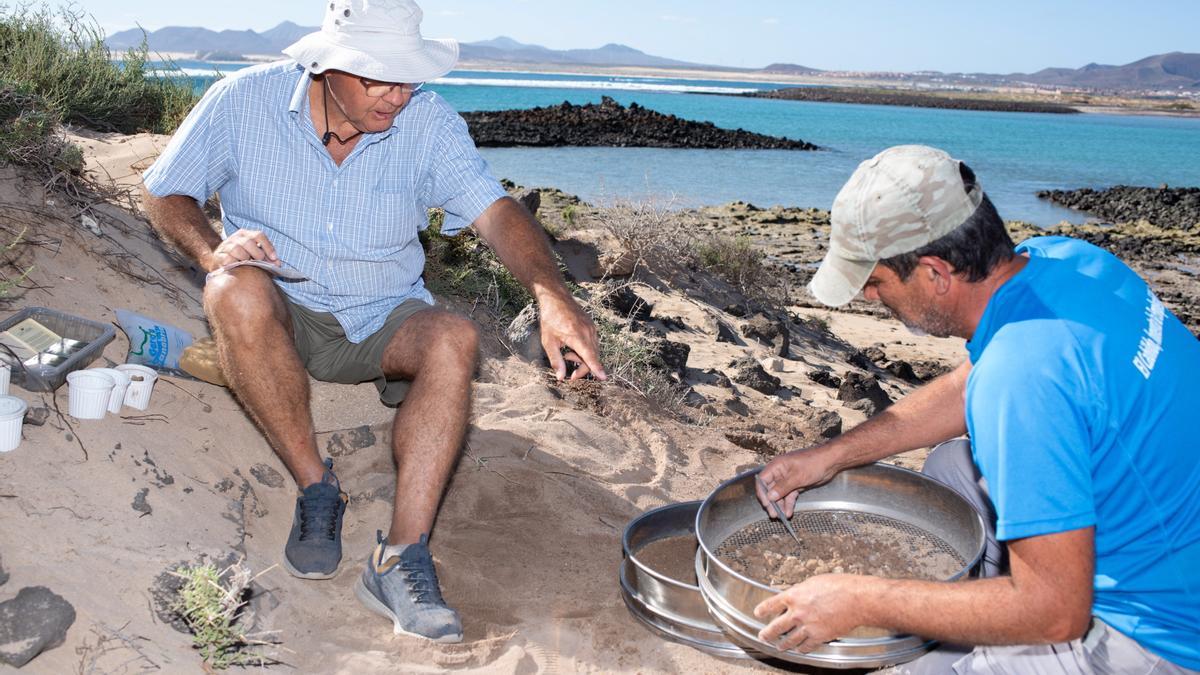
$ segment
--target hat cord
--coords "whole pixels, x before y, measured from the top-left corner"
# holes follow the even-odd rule
[[[328,111],[328,82],[326,78],[322,76],[323,92],[323,105],[324,119],[326,130],[322,136],[322,142],[324,146],[328,146],[333,139],[336,139],[340,145],[344,145],[348,143],[364,133],[361,129],[356,133],[344,139],[334,132],[330,130]]]

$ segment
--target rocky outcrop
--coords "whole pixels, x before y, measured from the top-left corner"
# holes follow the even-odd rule
[[[62,644],[68,630],[75,620],[76,612],[72,604],[43,586],[23,588],[16,597],[0,604],[0,662],[12,667],[20,668],[42,652]]]
[[[463,114],[476,145],[483,147],[502,147],[525,146],[536,147],[591,146],[713,149],[762,149],[817,150],[817,146],[804,141],[763,135],[739,129],[733,130],[719,128],[710,122],[696,122],[657,112],[633,102],[626,108],[607,96],[598,104],[573,105],[567,101],[559,105],[520,110],[467,112]]]
[[[1157,188],[1147,187],[1117,186],[1102,190],[1091,189],[1039,191],[1037,196],[1063,206],[1086,212],[1106,221],[1114,223],[1130,223],[1143,220],[1162,228],[1187,230],[1200,229],[1200,188],[1193,187],[1173,188],[1164,185]]]
[[[965,110],[1070,114],[1081,111],[1067,106],[1050,103],[982,98],[965,98],[956,96],[924,94],[893,90],[817,87],[800,87],[747,93],[742,96],[818,102],[831,102]]]

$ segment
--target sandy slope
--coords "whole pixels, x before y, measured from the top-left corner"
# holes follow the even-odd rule
[[[278,631],[282,659],[302,672],[430,672],[448,669],[494,672],[748,672],[765,666],[719,660],[658,638],[630,617],[620,599],[616,580],[622,528],[637,513],[668,502],[702,498],[719,482],[764,460],[760,454],[727,441],[728,431],[751,429],[785,450],[809,439],[811,410],[835,410],[847,427],[863,418],[804,375],[821,364],[847,371],[843,356],[852,349],[886,341],[892,358],[961,359],[959,342],[904,337],[896,323],[857,315],[829,316],[837,341],[797,338],[781,377],[799,393],[786,399],[701,384],[700,370],[725,368],[732,357],[763,352],[753,345],[716,343],[714,318],[740,323],[706,300],[668,288],[639,287],[661,315],[677,316],[688,328],[668,330],[670,338],[692,346],[689,375],[714,412],[706,426],[687,425],[655,413],[630,391],[595,384],[557,385],[542,370],[515,358],[494,338],[484,348],[467,447],[454,475],[432,539],[446,597],[465,617],[466,642],[438,647],[392,634],[388,623],[362,609],[350,590],[379,528],[388,523],[394,472],[388,446],[391,412],[376,402],[373,386],[313,385],[320,445],[333,459],[351,503],[345,521],[346,560],[331,581],[297,581],[277,567],[292,516],[296,491],[284,468],[225,389],[200,382],[163,378],[145,415],[126,408],[121,416],[87,422],[53,414],[45,427],[26,426],[22,447],[0,458],[0,555],[12,578],[0,591],[3,600],[24,586],[45,585],[71,602],[79,613],[64,645],[38,657],[21,672],[198,672],[202,668],[187,635],[172,627],[160,597],[166,571],[179,564],[244,556],[253,570],[265,570],[255,602],[259,629]],[[204,335],[198,275],[163,250],[139,219],[113,206],[98,207],[101,238],[79,227],[76,214],[8,170],[0,170],[0,215],[6,227],[27,223],[39,244],[27,253],[36,270],[7,309],[39,304],[108,323],[115,308],[128,308]],[[160,136],[82,138],[92,162],[128,185],[162,144]],[[14,390],[32,404],[67,411],[67,388],[50,395]],[[102,360],[123,363],[128,344],[120,332]],[[893,398],[912,386],[884,377]],[[919,467],[920,455],[901,460]]]

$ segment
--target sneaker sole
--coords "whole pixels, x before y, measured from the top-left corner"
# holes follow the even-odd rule
[[[290,562],[285,552],[282,562],[283,567],[294,577],[310,580],[320,580],[331,579],[337,574],[337,567],[330,573],[314,572],[304,573],[295,568]]]
[[[426,636],[410,632],[402,628],[400,623],[394,612],[380,601],[366,588],[360,575],[355,582],[355,594],[362,603],[371,611],[391,620],[393,624],[394,635],[404,635],[438,643],[458,643],[462,641],[462,634],[453,634],[434,639]]]

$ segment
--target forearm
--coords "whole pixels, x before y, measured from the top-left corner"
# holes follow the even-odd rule
[[[494,251],[499,259],[540,303],[548,299],[566,299],[569,295],[550,248],[548,240],[541,226],[512,198],[502,198],[492,205],[477,222],[476,229]]]
[[[157,197],[143,190],[143,204],[152,225],[158,233],[180,251],[198,263],[200,267],[207,271],[211,271],[213,267],[212,254],[222,240],[220,235],[212,228],[200,207],[191,197],[180,195]]]
[[[825,444],[810,451],[823,454],[828,462],[837,470],[865,464],[903,452],[933,445],[966,433],[964,398],[966,382],[970,369],[970,362],[966,361],[956,369],[931,381],[857,427]]]
[[[865,577],[855,585],[856,603],[861,609],[860,625],[875,626],[956,644],[985,645],[1037,644],[1067,641],[1080,636],[1079,624],[1070,620],[1059,603],[1038,603],[1036,594],[1023,592],[1011,577],[999,577],[958,582],[936,582]]]

